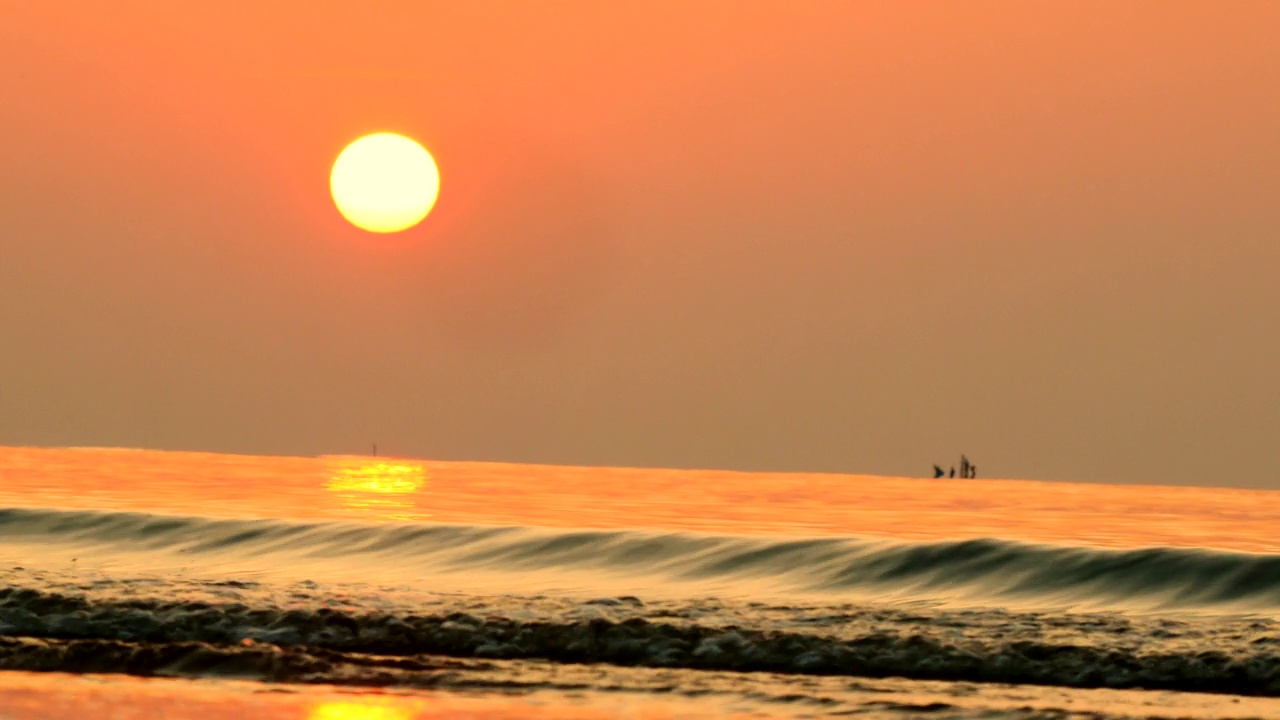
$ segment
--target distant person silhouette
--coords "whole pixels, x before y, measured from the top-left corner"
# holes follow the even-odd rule
[[[934,471],[934,478],[940,478],[945,475],[945,471],[939,466],[935,464],[933,467]]]
[[[965,455],[961,455],[961,477],[965,478],[969,477],[969,471],[970,465],[969,461]]]
[[[954,478],[956,474],[955,468],[951,466],[950,471],[950,473],[949,478]]]
[[[970,478],[976,479],[976,465],[971,464],[970,467]]]

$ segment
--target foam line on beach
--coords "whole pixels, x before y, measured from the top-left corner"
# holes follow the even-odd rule
[[[342,653],[344,663],[397,669],[408,662],[438,669],[449,665],[431,657],[498,660],[530,660],[566,664],[596,663],[653,668],[1034,684],[1084,688],[1141,688],[1280,696],[1280,663],[1275,662],[1278,639],[1272,622],[1244,621],[1223,625],[1180,625],[1154,620],[1146,627],[1115,616],[1011,615],[987,612],[965,616],[940,613],[849,609],[817,628],[801,629],[804,610],[773,608],[797,614],[790,628],[761,613],[753,623],[740,624],[620,599],[605,606],[610,611],[588,618],[543,607],[533,618],[512,616],[540,605],[507,598],[482,615],[459,611],[387,612],[366,608],[280,607],[260,593],[254,603],[144,598],[108,601],[85,594],[56,593],[24,588],[0,588],[0,668],[84,671],[112,670],[144,674],[192,673],[203,667],[215,675],[249,667],[275,681],[308,682],[332,653]]]

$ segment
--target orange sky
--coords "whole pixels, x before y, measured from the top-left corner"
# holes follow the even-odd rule
[[[1280,187],[1280,6],[1273,3],[882,3],[412,2],[338,10],[313,3],[10,3],[0,35],[0,236],[5,247],[0,269],[0,444],[107,445],[297,454],[361,451],[374,439],[396,454],[461,459],[917,474],[966,452],[988,476],[1280,486],[1274,428],[1280,405],[1276,187]],[[329,163],[354,136],[384,128],[415,136],[436,154],[444,180],[437,210],[415,230],[387,239],[345,225],[326,193]]]

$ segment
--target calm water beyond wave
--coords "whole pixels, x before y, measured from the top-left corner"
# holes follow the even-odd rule
[[[1280,495],[1274,491],[854,476],[531,466],[362,457],[278,458],[130,450],[0,448],[0,670],[0,717],[71,717],[105,702],[151,717],[170,706],[255,717],[366,718],[461,717],[822,717],[1280,717]]]

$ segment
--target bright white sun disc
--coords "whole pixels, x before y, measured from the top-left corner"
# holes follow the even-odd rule
[[[372,232],[389,233],[405,230],[417,224],[430,212],[436,201],[439,189],[439,173],[435,162],[426,149],[410,138],[389,131],[361,137],[347,146],[339,155],[333,166],[330,179],[331,194],[339,211],[353,225]]]

